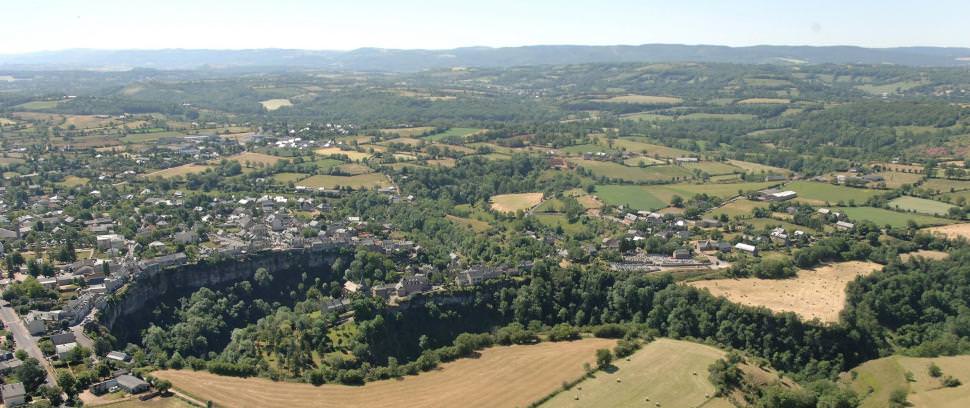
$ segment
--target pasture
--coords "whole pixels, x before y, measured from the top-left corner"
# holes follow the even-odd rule
[[[621,148],[631,152],[641,153],[648,156],[656,156],[668,158],[673,158],[693,155],[688,151],[652,143],[648,138],[634,136],[634,137],[617,138],[612,141],[613,147],[619,149]],[[606,137],[601,137],[596,140],[602,146],[606,146],[610,143]]]
[[[932,178],[924,181],[920,186],[921,188],[938,194],[943,193],[947,193],[970,190],[970,181],[962,180],[955,180]]]
[[[874,408],[887,406],[890,393],[896,389],[902,389],[908,392],[907,398],[911,406],[922,407],[953,408],[970,406],[970,388],[965,385],[951,388],[943,387],[939,378],[931,377],[927,371],[931,363],[939,366],[944,376],[952,376],[965,382],[970,378],[970,355],[926,358],[899,356],[891,356],[867,362],[851,370],[856,375],[843,375],[841,381],[857,392],[862,399],[861,408]],[[907,377],[908,372],[911,376],[911,382]]]
[[[195,164],[193,163],[164,169],[142,175],[146,178],[150,179],[159,177],[162,178],[172,178],[180,176],[183,177],[192,174],[202,173],[212,168],[212,166]]]
[[[907,213],[872,207],[843,207],[838,210],[844,213],[851,219],[857,221],[870,221],[881,227],[887,225],[897,228],[906,227],[911,220],[920,226],[931,226],[949,224],[955,221],[923,214]]]
[[[670,181],[685,180],[691,177],[692,173],[681,166],[663,165],[643,167],[632,167],[613,162],[603,161],[588,160],[576,158],[570,158],[569,161],[590,171],[596,176],[625,181],[637,182],[656,181]]]
[[[881,268],[881,265],[870,262],[851,261],[826,265],[810,270],[799,270],[796,278],[775,280],[752,278],[707,280],[687,283],[695,288],[708,290],[712,295],[723,297],[733,302],[749,306],[764,307],[776,312],[792,312],[807,320],[818,319],[823,322],[837,323],[839,314],[845,305],[846,295],[845,291],[846,285],[858,276],[865,276]]]
[[[946,215],[951,208],[956,207],[950,204],[932,200],[909,196],[901,196],[888,202],[889,207],[895,209],[933,215]]]
[[[540,406],[552,408],[569,407],[581,407],[600,408],[650,406],[677,407],[709,406],[716,400],[727,401],[713,397],[715,389],[708,379],[708,366],[725,355],[724,351],[714,347],[691,342],[663,338],[659,338],[645,346],[627,359],[617,360],[614,364],[616,371],[598,371],[593,378],[586,379],[570,390],[562,392]]]
[[[940,260],[945,259],[949,257],[949,253],[941,251],[931,250],[921,250],[916,251],[899,255],[901,260],[905,262],[916,258],[922,258],[928,260]]]
[[[496,211],[506,213],[512,213],[521,210],[525,211],[538,205],[543,200],[543,193],[521,193],[517,194],[503,194],[490,197],[491,208]]]
[[[268,100],[260,101],[260,104],[268,111],[274,111],[284,107],[288,107],[293,106],[292,102],[288,99],[270,99]]]
[[[387,177],[380,173],[370,173],[351,176],[315,175],[297,182],[296,185],[304,187],[317,189],[321,188],[326,189],[335,189],[339,187],[347,187],[355,190],[386,187],[391,185]]]
[[[170,380],[176,389],[203,400],[212,400],[217,406],[234,407],[324,408],[333,407],[387,407],[390,400],[396,408],[419,407],[453,407],[482,408],[526,406],[555,390],[565,381],[572,381],[583,375],[583,363],[593,363],[595,349],[612,347],[616,341],[603,339],[586,339],[572,342],[546,342],[535,345],[495,347],[483,350],[478,358],[467,358],[444,364],[438,369],[415,376],[369,383],[363,386],[325,385],[317,387],[307,384],[276,382],[265,379],[220,376],[201,371],[181,370],[166,370],[153,373],[156,377]]]
[[[448,220],[454,223],[468,228],[475,232],[479,233],[486,231],[490,229],[490,225],[483,221],[475,219],[469,218],[460,217],[449,214],[445,216]]]
[[[71,188],[88,184],[89,180],[88,178],[80,177],[72,175],[67,175],[62,182],[55,183],[59,186],[67,188]]]
[[[897,172],[887,171],[889,172],[880,172],[874,174],[884,178],[884,182],[887,188],[898,188],[906,184],[915,184],[922,179],[922,175],[918,174]]]
[[[784,189],[794,191],[798,193],[797,200],[816,205],[824,205],[828,203],[846,202],[853,201],[860,204],[863,203],[871,197],[881,194],[878,190],[848,187],[819,182],[805,181],[796,181],[785,185]]]
[[[662,200],[651,194],[641,186],[629,185],[602,185],[596,187],[595,195],[604,202],[610,204],[640,210],[657,210],[667,206],[668,202]]]
[[[343,174],[354,176],[373,172],[373,170],[368,166],[356,163],[344,163],[346,164],[341,164],[335,167],[337,169]]]
[[[740,168],[745,171],[752,174],[765,173],[770,173],[786,175],[792,172],[789,170],[777,167],[751,162],[736,160],[727,160],[727,163]]]

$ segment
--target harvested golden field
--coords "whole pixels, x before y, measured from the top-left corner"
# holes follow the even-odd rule
[[[845,286],[859,276],[866,276],[881,268],[881,265],[872,262],[850,261],[822,266],[811,270],[800,270],[796,278],[775,280],[752,278],[711,280],[691,282],[687,284],[700,289],[706,289],[713,295],[723,297],[733,302],[745,305],[765,307],[776,312],[794,312],[806,320],[817,319],[823,322],[837,322],[840,313],[844,306],[846,298]]]
[[[583,375],[582,363],[593,363],[595,349],[612,347],[616,341],[603,339],[586,339],[572,342],[547,343],[525,346],[496,347],[484,350],[479,358],[458,360],[441,366],[438,370],[397,380],[378,381],[361,386],[325,385],[317,387],[306,384],[273,382],[265,379],[228,377],[186,370],[167,370],[153,373],[156,377],[171,380],[175,388],[200,399],[211,400],[219,407],[282,407],[291,408],[314,407],[318,408],[337,407],[462,407],[467,408],[518,407],[525,406],[555,390],[564,381],[571,381]]]
[[[945,259],[950,256],[947,252],[931,250],[918,250],[913,252],[902,254],[900,254],[900,258],[904,262],[917,257],[923,258],[929,260],[940,260]]]
[[[625,95],[621,96],[617,96],[603,99],[595,99],[594,102],[619,103],[644,104],[679,104],[684,101],[681,98],[665,96],[641,95]]]
[[[6,118],[4,118],[0,117],[0,126],[16,125],[17,123],[16,121]]]
[[[70,115],[65,117],[64,122],[59,126],[62,128],[69,128],[72,126],[77,129],[89,129],[106,127],[113,124],[119,124],[123,121],[119,119],[117,120],[111,117],[107,117],[99,115]]]
[[[186,164],[184,165],[178,166],[156,171],[151,173],[144,174],[143,177],[151,179],[156,177],[167,178],[172,178],[178,176],[184,176],[197,173],[202,173],[211,168],[211,166],[194,164]]]
[[[714,398],[715,389],[708,379],[708,366],[724,356],[725,352],[714,347],[691,342],[660,338],[646,345],[627,360],[617,360],[614,364],[617,370],[613,372],[597,372],[594,378],[586,379],[571,390],[562,392],[540,407],[584,407],[597,408],[661,406],[666,407],[688,407],[709,406],[722,398]]]
[[[357,161],[369,158],[372,156],[367,153],[363,152],[359,152],[351,150],[342,150],[338,147],[329,147],[315,150],[315,154],[323,156],[340,155],[347,156],[350,160]]]
[[[959,224],[955,224],[926,228],[925,231],[935,234],[942,234],[948,239],[954,240],[961,237],[970,240],[970,223],[961,223]]]
[[[273,111],[285,107],[293,106],[292,102],[288,99],[271,99],[265,100],[260,102],[267,111]]]
[[[223,158],[230,161],[236,161],[245,166],[249,163],[249,166],[255,166],[262,164],[265,166],[272,166],[284,158],[276,156],[253,152],[245,152]],[[218,163],[222,159],[218,159],[213,162]]]
[[[543,197],[543,193],[529,193],[509,194],[497,195],[490,198],[491,208],[496,211],[510,213],[522,210],[528,210],[542,202]]]

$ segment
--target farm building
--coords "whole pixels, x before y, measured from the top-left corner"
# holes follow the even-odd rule
[[[777,189],[767,189],[758,192],[758,198],[763,201],[784,201],[796,198],[797,194],[796,192],[791,190],[781,191]]]
[[[112,360],[120,362],[127,362],[129,358],[128,354],[124,352],[118,351],[110,351],[106,356],[106,358]]]
[[[854,229],[854,225],[855,224],[844,221],[838,221],[835,223],[835,227],[840,230],[850,230]]]
[[[25,399],[26,395],[25,389],[23,383],[18,382],[16,383],[0,385],[0,397],[1,395],[5,407],[12,407],[24,405],[26,401]]]
[[[757,247],[754,246],[749,244],[741,243],[737,243],[734,248],[740,251],[751,254],[752,255],[758,255],[758,251]]]
[[[136,394],[147,391],[149,387],[148,383],[138,378],[131,375],[125,374],[117,377],[117,385],[127,392],[131,394]]]

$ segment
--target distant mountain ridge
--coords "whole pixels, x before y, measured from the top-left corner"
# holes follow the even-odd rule
[[[107,50],[77,49],[20,54],[0,55],[0,69],[126,69],[139,68],[174,69],[272,67],[283,68],[405,72],[456,67],[507,67],[523,65],[642,62],[780,63],[893,64],[911,66],[970,66],[970,48],[923,47],[873,48],[849,46],[763,46],[736,47],[705,45],[647,44],[634,46],[624,45],[607,46],[545,45],[495,48],[485,47],[469,47],[441,50],[364,48],[348,51],[281,49],[221,50],[189,49],[127,50]]]

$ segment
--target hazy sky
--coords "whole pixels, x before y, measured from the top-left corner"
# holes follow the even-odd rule
[[[190,0],[1,0],[0,9],[0,54],[72,48],[128,49],[179,48],[262,48],[351,49],[361,47],[407,48],[449,48],[463,46],[509,46],[543,44],[627,44],[666,43],[740,45],[773,44],[798,45],[830,45],[841,44],[880,47],[922,45],[970,47],[970,0],[799,0],[616,0],[556,1],[539,0],[431,1]]]

